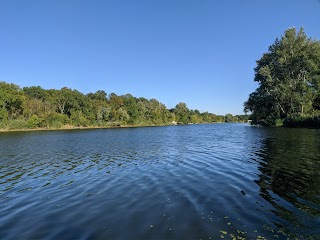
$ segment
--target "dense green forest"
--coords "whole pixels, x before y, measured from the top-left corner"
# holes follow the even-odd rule
[[[250,94],[249,98],[244,104],[244,108],[245,112],[251,112],[253,123],[264,125],[283,125],[293,127],[320,127],[320,42],[315,39],[308,38],[305,33],[303,27],[298,31],[294,28],[290,28],[285,31],[284,36],[277,40],[269,47],[268,52],[264,54],[257,62],[254,81],[258,82],[259,86],[254,92]]]
[[[86,94],[65,87],[59,90],[52,89],[48,90],[44,89],[39,86],[25,87],[21,88],[17,85],[4,82],[0,82],[0,129],[5,130],[15,129],[56,128],[95,127],[103,127],[125,125],[133,125],[137,126],[156,125],[170,124],[174,121],[185,124],[190,123],[232,122],[243,121],[247,121],[248,117],[245,115],[234,116],[230,114],[221,116],[206,112],[201,113],[197,110],[190,110],[185,103],[180,102],[172,109],[167,109],[165,105],[155,99],[137,98],[129,94],[119,96],[114,93],[108,94],[102,90]]]

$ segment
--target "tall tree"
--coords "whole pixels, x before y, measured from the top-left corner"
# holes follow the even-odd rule
[[[174,112],[177,118],[177,120],[178,122],[187,123],[189,122],[190,116],[189,117],[190,113],[189,110],[186,104],[186,103],[181,102],[177,104],[174,109]]]
[[[309,113],[313,111],[313,103],[319,94],[320,86],[320,42],[307,37],[302,27],[298,32],[294,27],[286,30],[280,40],[276,39],[274,43],[269,47],[268,52],[264,54],[257,62],[254,81],[258,82],[259,86],[256,91],[250,94],[249,98],[244,104],[244,108],[245,112],[251,111],[253,119],[255,123],[264,122],[271,125],[278,118],[285,118],[290,115],[297,113]]]
[[[25,97],[20,87],[14,84],[9,84],[4,82],[0,82],[0,120],[7,120],[7,118],[16,118],[21,114],[23,113],[23,102]]]

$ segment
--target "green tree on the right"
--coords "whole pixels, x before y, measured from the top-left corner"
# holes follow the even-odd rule
[[[275,125],[278,119],[284,119],[296,115],[312,114],[319,110],[320,90],[320,42],[315,39],[308,38],[305,33],[303,27],[298,31],[294,28],[288,28],[280,39],[276,39],[274,43],[269,48],[267,53],[264,53],[260,60],[258,60],[256,68],[254,69],[255,73],[254,81],[258,82],[259,86],[254,92],[250,94],[249,98],[244,104],[244,112],[251,112],[251,117],[254,123],[258,123],[268,125]]]

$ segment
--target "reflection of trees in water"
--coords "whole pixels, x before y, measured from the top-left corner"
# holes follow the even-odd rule
[[[310,231],[312,235],[320,231],[317,226],[320,222],[320,149],[320,132],[316,130],[302,129],[270,129],[270,135],[264,140],[262,148],[264,161],[260,162],[259,170],[261,174],[259,174],[259,180],[254,181],[260,186],[260,196],[270,203],[275,208],[271,211],[281,219],[289,221],[285,223],[285,228],[295,229],[295,231]],[[279,223],[274,223],[279,227],[284,226]]]

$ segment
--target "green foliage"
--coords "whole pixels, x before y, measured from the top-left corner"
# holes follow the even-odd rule
[[[198,110],[190,110],[185,103],[178,103],[174,109],[167,109],[164,104],[155,99],[137,98],[129,94],[119,96],[114,93],[107,95],[105,91],[99,90],[94,93],[90,93],[85,95],[76,90],[73,90],[65,87],[59,90],[53,89],[47,90],[37,86],[25,87],[21,90],[17,85],[0,82],[0,129],[24,129],[47,128],[64,128],[96,126],[142,125],[140,126],[151,125],[171,124],[173,120],[183,124],[192,123],[204,123],[221,122],[225,121],[225,117],[206,112],[202,113]],[[231,115],[230,121],[237,121],[238,117]]]
[[[8,118],[8,113],[6,109],[4,108],[0,108],[0,121],[5,122],[7,122]]]
[[[175,106],[174,111],[176,118],[177,122],[187,123],[191,120],[190,119],[189,109],[188,109],[186,104],[182,102],[180,102]]]
[[[48,116],[46,120],[47,126],[55,128],[61,128],[67,124],[71,123],[70,122],[70,120],[66,114],[57,113],[51,114],[53,115]]]
[[[24,87],[23,90],[26,95],[27,96],[31,98],[38,99],[42,99],[42,100],[46,98],[47,96],[47,95],[46,91],[39,86],[34,86],[30,87]]]
[[[237,118],[238,122],[248,122],[249,118],[250,120],[250,115],[236,115],[235,117]]]
[[[235,118],[232,114],[226,114],[225,117],[225,122],[236,122],[238,120],[236,116]]]
[[[20,114],[24,113],[23,112],[22,104],[24,100],[24,96],[22,91],[21,90],[18,85],[12,84],[8,84],[4,82],[0,82],[0,109],[5,109],[8,113],[8,117],[9,119],[13,119],[18,118]],[[5,113],[2,110],[2,112],[3,117]]]
[[[128,123],[131,124],[135,124],[139,118],[139,112],[137,103],[137,99],[135,98],[130,94],[126,94],[125,96],[124,94],[124,104],[126,109],[129,116]]]
[[[260,84],[256,91],[250,94],[249,98],[244,104],[244,111],[252,113],[252,119],[254,123],[263,123],[267,125],[273,125],[277,124],[277,119],[284,119],[293,114],[309,114],[318,107],[320,86],[320,42],[307,37],[302,27],[298,32],[295,28],[289,28],[284,34],[279,41],[278,38],[269,48],[268,52],[264,54],[257,62],[257,66],[255,69],[255,76],[254,80]]]
[[[70,121],[72,125],[77,126],[89,126],[90,124],[89,120],[86,117],[83,113],[82,111],[78,110],[73,110],[72,108],[71,112]],[[63,119],[63,123],[66,124],[69,122]]]
[[[88,97],[93,100],[102,101],[107,101],[107,94],[106,92],[102,90],[99,90],[95,93],[91,93],[87,94],[87,98]]]
[[[36,115],[34,115],[30,118],[29,118],[26,124],[27,128],[32,129],[42,127],[46,124],[45,123],[44,119],[41,118]]]
[[[313,114],[293,114],[284,119],[284,123],[283,121],[284,126],[293,127],[301,127],[316,128],[320,128],[320,112]]]
[[[282,119],[276,119],[274,125],[278,127],[279,127],[284,125],[284,120]]]
[[[28,129],[26,120],[20,118],[18,119],[12,119],[7,123],[6,128],[11,129]]]

